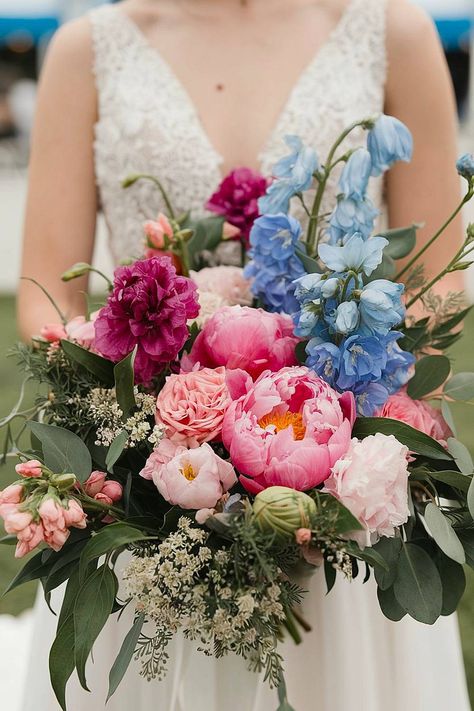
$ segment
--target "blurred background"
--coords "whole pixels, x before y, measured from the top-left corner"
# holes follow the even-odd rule
[[[102,0],[0,0],[0,386],[0,416],[6,414],[14,404],[22,380],[13,360],[6,357],[9,348],[17,338],[15,322],[15,293],[19,277],[23,213],[25,204],[30,133],[34,115],[37,82],[48,43],[60,24],[100,4]],[[430,12],[437,26],[444,48],[455,88],[459,115],[459,152],[474,151],[474,0],[413,0]],[[7,649],[12,664],[23,658],[30,631],[31,610],[36,588],[31,584],[17,590],[11,595],[0,599],[0,654]],[[464,652],[472,703],[474,708],[474,573],[468,570],[468,586],[459,615]],[[457,371],[472,369],[474,348],[474,313],[466,320],[464,340],[452,349],[451,355]],[[468,444],[474,455],[474,411],[466,405],[456,405],[455,412],[459,438]],[[10,548],[0,549],[0,594],[19,567],[12,557]],[[104,226],[99,220],[95,263],[110,272],[111,266],[107,253]],[[7,465],[0,467],[0,489],[13,477],[13,466]],[[7,664],[0,665],[0,689],[5,690],[11,682]],[[474,303],[474,270],[466,275],[467,297]],[[470,205],[465,216],[466,221],[474,221],[474,205]],[[0,439],[0,452],[4,446]]]

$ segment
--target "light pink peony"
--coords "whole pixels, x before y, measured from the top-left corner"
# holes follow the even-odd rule
[[[20,463],[15,466],[16,473],[25,478],[40,478],[42,475],[42,464],[37,460],[31,460],[29,461]]]
[[[195,341],[189,355],[182,362],[183,369],[190,370],[195,366],[216,368],[222,365],[229,369],[242,369],[256,379],[264,370],[278,371],[282,367],[296,364],[295,348],[298,340],[293,334],[293,323],[291,317],[248,307],[234,306],[220,309],[207,323]]]
[[[413,400],[404,389],[390,396],[382,408],[378,412],[376,416],[395,419],[405,423],[435,439],[445,446],[448,438],[452,436],[452,432],[442,416],[441,412],[422,401],[418,400]]]
[[[148,480],[152,480],[155,473],[163,465],[171,461],[177,454],[187,450],[187,448],[167,438],[165,438],[160,441],[158,445],[151,454],[146,463],[144,468],[139,475]]]
[[[226,371],[224,367],[213,369],[207,368],[169,376],[157,399],[156,410],[156,423],[165,426],[167,438],[187,446],[192,446],[217,439],[220,437],[225,410],[231,401],[226,382]]]
[[[197,272],[191,271],[190,276],[196,284],[200,293],[205,292],[210,292],[221,297],[227,305],[231,306],[236,305],[250,306],[253,300],[253,296],[250,289],[250,282],[243,275],[243,269],[235,266],[227,266],[223,265],[218,267],[205,268]]]
[[[371,534],[390,537],[395,536],[395,529],[405,523],[409,518],[408,497],[408,448],[400,443],[394,436],[377,433],[359,441],[353,438],[349,451],[333,467],[331,477],[325,482],[325,490],[341,501]]]
[[[352,427],[355,420],[355,403],[352,393],[338,394],[326,383],[305,366],[284,368],[277,373],[265,372],[253,383],[240,372],[230,375],[230,391],[235,399],[226,412],[223,428],[223,441],[230,453],[232,462],[241,475],[240,481],[248,491],[255,494],[271,486],[280,485],[303,491],[311,489],[325,480],[336,461],[345,455],[350,444]]]
[[[152,479],[163,498],[170,503],[186,509],[200,509],[214,507],[219,500],[236,482],[237,478],[232,464],[220,458],[209,445],[206,443],[195,449],[178,448],[175,457],[165,464],[158,464],[152,473]]]

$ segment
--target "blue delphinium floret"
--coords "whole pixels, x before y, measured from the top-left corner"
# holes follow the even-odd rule
[[[291,198],[295,195],[306,190],[311,186],[313,175],[319,168],[317,153],[311,148],[305,146],[298,136],[289,135],[285,137],[285,142],[291,150],[290,154],[277,162],[273,169],[273,175],[275,179],[268,188],[266,195],[259,199],[259,209],[261,214],[268,215],[288,212]]]
[[[375,220],[379,212],[368,198],[360,200],[343,196],[338,197],[338,202],[336,207],[330,218],[328,236],[331,244],[338,244],[348,235],[359,233],[364,239],[368,239],[374,230]]]
[[[382,261],[384,248],[388,245],[388,240],[380,236],[376,236],[366,241],[358,232],[348,238],[342,245],[321,244],[319,247],[319,256],[321,260],[330,270],[338,272],[350,271],[363,272],[369,277]]]
[[[471,181],[474,177],[474,155],[468,153],[461,156],[456,163],[456,167],[458,172],[460,176],[464,177],[466,180]]]
[[[404,291],[404,285],[383,279],[378,279],[368,283],[362,290],[359,299],[361,326],[362,332],[374,333],[385,335],[394,327],[401,323],[405,316],[405,308],[401,301],[401,297]]]
[[[360,148],[351,155],[344,167],[339,182],[339,187],[342,193],[348,198],[358,201],[363,200],[366,196],[369,179],[372,171],[372,161],[370,153],[365,148]]]
[[[300,240],[302,230],[298,221],[290,216],[283,214],[261,216],[256,220],[250,234],[250,240],[251,248],[250,253],[251,261],[245,269],[245,277],[252,280],[252,293],[264,303],[270,311],[292,313],[298,308],[298,302],[294,297],[295,286],[294,281],[306,273],[301,261],[296,254],[296,247],[304,251],[304,245]]]
[[[398,340],[403,337],[403,334],[397,331],[392,331],[386,335],[383,341],[387,352],[387,362],[382,377],[382,383],[387,389],[389,394],[393,394],[397,392],[406,385],[413,373],[413,369],[416,359],[413,354],[403,350],[398,343]]]
[[[382,114],[377,120],[372,130],[368,132],[367,145],[372,161],[372,176],[378,176],[390,168],[395,162],[400,161],[410,162],[413,151],[413,138],[408,128],[400,121],[396,118]]]
[[[358,328],[360,319],[359,306],[355,301],[345,301],[337,306],[334,324],[334,328],[337,333],[346,335],[354,332]]]

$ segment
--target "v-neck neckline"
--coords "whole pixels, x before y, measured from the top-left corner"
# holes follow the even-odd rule
[[[180,97],[184,105],[194,120],[197,128],[202,139],[215,158],[218,172],[223,180],[222,166],[225,162],[223,155],[218,151],[205,126],[196,103],[183,82],[178,76],[169,61],[165,59],[159,49],[151,43],[135,21],[117,5],[108,6],[130,31],[138,43],[154,57]],[[256,163],[261,170],[267,153],[277,137],[281,134],[281,129],[290,111],[296,95],[301,85],[305,82],[306,78],[314,72],[326,54],[344,31],[347,23],[359,0],[349,0],[348,4],[334,27],[309,61],[300,72],[282,104],[274,124],[256,157]]]

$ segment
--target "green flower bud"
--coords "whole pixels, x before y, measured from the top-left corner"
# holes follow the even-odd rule
[[[310,517],[316,513],[316,505],[313,499],[305,493],[281,486],[275,486],[264,490],[257,495],[253,505],[253,512],[257,523],[262,531],[275,534],[280,537],[293,537],[297,529],[309,527]]]
[[[66,474],[53,475],[50,480],[50,483],[61,492],[67,491],[75,485],[77,480],[75,475],[71,473],[64,473]]]
[[[63,282],[68,282],[85,275],[91,270],[91,266],[88,264],[83,262],[79,262],[74,265],[68,270],[63,274],[61,278]]]

